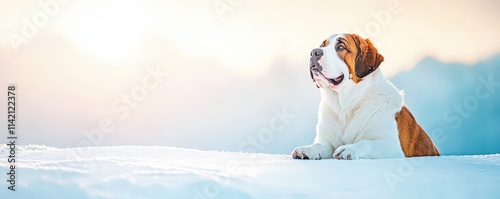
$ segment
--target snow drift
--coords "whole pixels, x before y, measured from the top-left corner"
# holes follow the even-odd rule
[[[73,148],[62,149],[36,145],[28,145],[17,149],[17,160],[16,192],[8,190],[7,175],[3,172],[0,192],[1,198],[500,198],[500,155],[452,156],[350,161],[329,159],[316,161],[291,159],[291,155],[223,152],[152,146],[132,146]],[[0,166],[2,171],[8,171],[7,157],[10,149],[5,145],[0,145]]]

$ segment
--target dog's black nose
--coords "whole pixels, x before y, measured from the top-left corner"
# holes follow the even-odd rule
[[[323,52],[322,49],[316,48],[311,51],[311,56],[314,57],[319,57],[323,56]]]
[[[323,50],[319,48],[316,48],[311,51],[310,65],[310,69],[316,68],[317,69],[320,71],[322,71],[322,66],[318,63],[318,59],[319,61],[323,55]]]

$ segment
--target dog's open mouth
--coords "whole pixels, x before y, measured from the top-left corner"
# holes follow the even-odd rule
[[[344,74],[341,75],[337,77],[332,79],[328,78],[327,79],[329,82],[335,85],[336,85],[340,84],[343,80],[344,78]]]
[[[321,78],[323,78],[328,81],[328,83],[332,85],[333,86],[339,85],[342,82],[344,78],[344,74],[342,74],[339,76],[335,78],[326,78],[326,76],[324,76],[322,72],[318,71],[320,70],[316,68],[312,68],[311,70],[313,73]]]

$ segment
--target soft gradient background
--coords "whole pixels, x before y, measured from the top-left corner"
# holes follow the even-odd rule
[[[309,144],[313,141],[319,94],[308,74],[309,51],[333,33],[351,32],[370,37],[385,59],[380,68],[398,87],[406,91],[406,103],[417,119],[434,139],[443,154],[477,154],[500,153],[500,86],[491,84],[487,89],[481,81],[490,78],[500,83],[499,1],[414,1],[406,0],[350,1],[322,1],[200,0],[178,1],[132,0],[83,1],[27,0],[12,1],[0,0],[0,19],[0,125],[1,132],[6,132],[6,86],[12,82],[18,85],[17,121],[20,144],[42,144],[58,147],[82,146],[89,142],[95,145],[157,145],[233,151],[253,151],[269,153],[288,153],[296,146]],[[148,75],[147,68],[157,67],[170,74],[157,88],[147,91],[145,98],[123,118],[111,108],[112,104],[141,85],[144,77]],[[100,121],[107,118],[113,122],[114,130],[109,133],[95,133]],[[27,38],[23,34],[26,23],[38,23]],[[276,113],[285,111],[295,117],[283,123]],[[12,45],[12,35],[25,37],[26,41],[19,45]],[[478,87],[489,96],[479,100],[476,95]],[[455,106],[468,107],[465,114],[456,111]],[[274,121],[281,128],[271,128]],[[389,12],[396,7],[397,12]]]

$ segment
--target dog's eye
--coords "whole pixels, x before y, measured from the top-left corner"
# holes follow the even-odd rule
[[[336,47],[336,51],[340,51],[345,50],[345,49],[344,45],[339,45]]]

